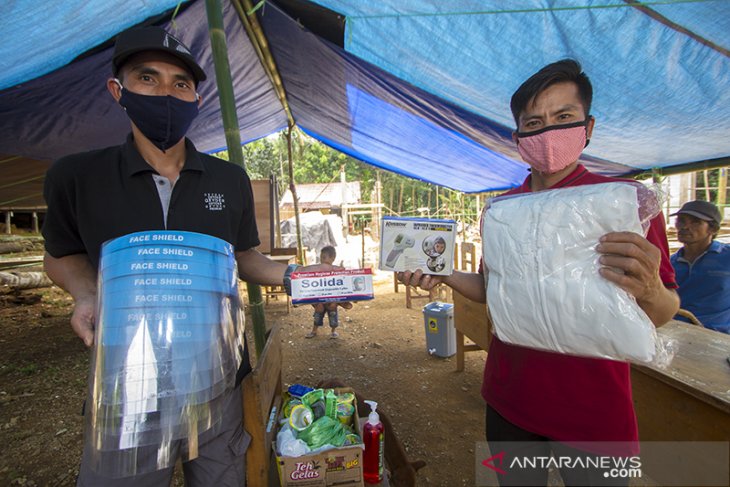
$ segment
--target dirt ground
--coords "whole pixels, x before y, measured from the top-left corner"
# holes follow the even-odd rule
[[[313,340],[303,338],[311,327],[311,306],[293,308],[289,314],[282,299],[265,306],[268,323],[280,322],[283,326],[283,382],[313,385],[321,379],[338,377],[367,398],[377,401],[390,416],[397,434],[405,446],[411,460],[424,459],[428,465],[418,475],[418,486],[457,486],[474,484],[475,443],[484,439],[484,405],[479,391],[486,352],[467,353],[464,372],[455,372],[455,357],[439,358],[428,354],[421,308],[428,300],[418,300],[411,309],[406,309],[403,288],[396,295],[390,274],[377,278],[375,300],[357,304],[351,311],[340,310],[340,340],[327,339],[326,330]],[[20,296],[0,295],[0,446],[0,485],[51,486],[74,485],[82,448],[82,418],[80,414],[87,381],[88,352],[69,327],[72,300],[57,287],[27,292]]]

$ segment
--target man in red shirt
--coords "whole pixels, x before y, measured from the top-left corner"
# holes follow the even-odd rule
[[[578,357],[536,350],[505,343],[493,336],[485,367],[482,395],[487,403],[486,422],[488,442],[519,442],[509,454],[544,456],[580,456],[587,448],[580,442],[622,442],[626,447],[619,454],[632,456],[638,452],[638,431],[632,400],[629,364],[617,361]],[[577,160],[590,139],[595,122],[590,113],[592,86],[579,64],[572,60],[563,60],[544,67],[522,84],[512,97],[511,106],[517,129],[512,136],[523,158],[531,167],[531,173],[520,187],[511,190],[506,194],[519,194],[566,187],[609,182],[618,180],[590,173]],[[601,275],[634,296],[638,304],[657,327],[670,320],[679,307],[673,270],[669,258],[664,219],[662,213],[653,219],[646,238],[632,232],[615,232],[604,235],[595,249],[600,253]],[[420,271],[400,273],[400,281],[428,289],[443,282],[473,301],[486,302],[484,272],[477,273],[456,272],[450,276],[425,275]],[[565,485],[627,485],[628,479],[606,479],[603,470],[587,468],[560,469]],[[501,485],[546,485],[548,468],[512,471],[498,477]],[[593,449],[592,454],[609,453]]]

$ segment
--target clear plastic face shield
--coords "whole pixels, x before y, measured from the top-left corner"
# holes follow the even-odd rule
[[[90,401],[87,405],[87,451],[91,452],[92,468],[112,477],[123,477],[154,471],[174,465],[179,453],[185,461],[197,456],[195,447],[179,452],[174,443],[184,438],[192,445],[196,444],[198,435],[214,427],[222,417],[225,397],[235,385],[236,373],[243,359],[244,321],[243,305],[238,292],[237,268],[232,245],[217,238],[191,232],[150,231],[131,234],[105,243],[102,248],[99,270],[95,344],[92,353],[90,380]]]

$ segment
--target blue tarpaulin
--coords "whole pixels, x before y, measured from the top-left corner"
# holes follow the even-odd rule
[[[593,81],[596,127],[588,154],[636,168],[664,167],[701,160],[728,157],[730,148],[730,1],[690,1],[632,2],[621,0],[475,0],[407,0],[367,2],[356,0],[313,0],[346,16],[345,50],[433,94],[495,122],[511,127],[515,126],[508,106],[511,95],[521,82],[544,65],[568,56],[579,60]]]
[[[509,188],[519,183],[527,173],[510,138],[514,125],[508,105],[511,94],[525,78],[545,64],[570,55],[579,60],[593,80],[595,92],[593,111],[598,123],[583,162],[595,171],[613,175],[730,156],[730,99],[730,1],[646,2],[643,10],[620,0],[517,0],[513,2],[484,1],[386,0],[374,3],[351,0],[317,0],[322,5],[345,16],[344,49],[313,34],[269,2],[257,11],[283,81],[294,119],[304,131],[330,145],[368,163],[415,178],[467,192]],[[158,0],[135,2],[74,0],[54,6],[56,15],[45,15],[48,5],[10,1],[0,6],[0,31],[7,40],[0,50],[0,155],[49,160],[70,153],[121,143],[129,130],[128,119],[104,88],[110,75],[111,37],[146,17],[170,30],[190,46],[210,77],[199,86],[204,102],[189,135],[200,150],[213,151],[225,146],[203,0],[184,6],[171,24],[168,10],[178,2]],[[225,4],[225,20],[242,140],[249,141],[282,129],[288,120],[232,6]],[[43,15],[43,23],[29,20]]]
[[[70,153],[97,149],[124,142],[130,129],[129,121],[124,112],[107,91],[106,82],[111,76],[111,60],[113,48],[111,42],[106,49],[75,62],[65,65],[45,75],[3,90],[0,94],[0,154],[15,154],[38,159],[54,159]],[[280,130],[287,125],[286,115],[242,27],[233,7],[227,4],[224,17],[232,75],[242,137],[243,141],[250,141]],[[197,1],[175,18],[174,26],[169,21],[161,24],[188,44],[210,78],[197,88],[203,99],[199,115],[193,123],[190,134],[198,149],[206,151],[218,150],[225,147],[225,137],[223,132],[205,11],[205,2]],[[78,6],[81,11],[104,5],[109,2],[90,2],[88,7]],[[165,2],[157,2],[162,10],[167,6]],[[99,15],[106,15],[106,10],[98,9]],[[121,14],[127,9],[119,8]],[[21,53],[14,53],[17,59]],[[123,14],[117,21],[122,22]]]

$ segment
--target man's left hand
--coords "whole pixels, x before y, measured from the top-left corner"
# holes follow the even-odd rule
[[[601,237],[600,242],[596,249],[601,256],[599,262],[603,267],[599,271],[602,276],[620,287],[635,297],[639,301],[651,300],[664,289],[659,273],[661,258],[661,251],[641,235],[631,232],[612,232]]]

